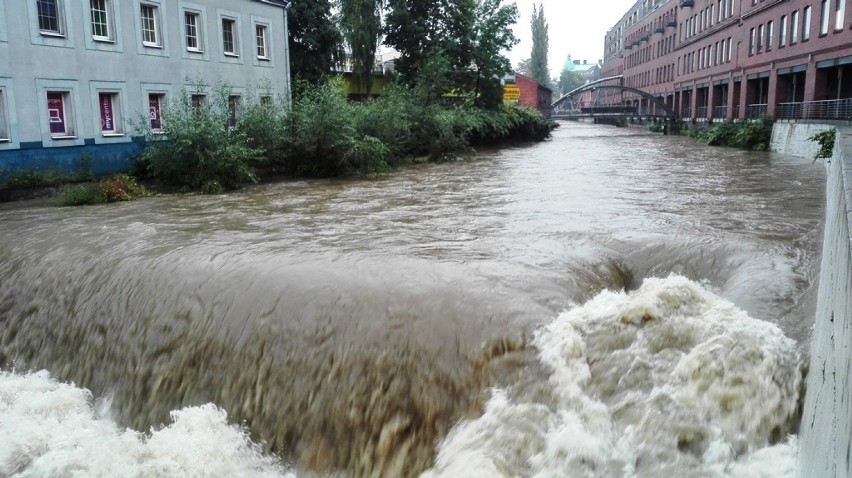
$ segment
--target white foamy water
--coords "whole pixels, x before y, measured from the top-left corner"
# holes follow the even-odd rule
[[[173,423],[147,433],[120,428],[106,416],[96,411],[90,391],[53,380],[46,371],[27,374],[0,372],[0,476],[26,478],[59,477],[117,477],[140,478],[205,477],[293,477],[275,459],[262,455],[245,430],[227,423],[227,414],[212,404],[186,408],[172,412]]]
[[[795,466],[796,440],[794,435],[775,445],[771,442],[785,436],[795,415],[802,377],[796,345],[775,325],[748,317],[743,311],[684,277],[674,276],[664,279],[648,279],[635,293],[604,292],[589,302],[566,313],[538,331],[534,340],[541,361],[549,371],[548,383],[518,385],[494,391],[482,417],[459,423],[440,446],[435,466],[424,477],[672,477],[791,477]]]

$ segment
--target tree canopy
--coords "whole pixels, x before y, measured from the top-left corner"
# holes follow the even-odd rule
[[[342,53],[342,38],[332,16],[332,0],[313,0],[293,2],[288,11],[288,25],[291,67],[293,76],[315,84],[322,76],[327,75]]]
[[[549,40],[548,25],[545,18],[543,5],[539,4],[538,6],[534,5],[531,24],[532,40],[532,48],[530,60],[530,74],[532,78],[540,84],[546,86],[550,85],[549,69],[548,64]]]

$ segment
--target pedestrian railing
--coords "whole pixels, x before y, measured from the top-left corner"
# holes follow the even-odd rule
[[[777,119],[814,119],[837,120],[852,120],[852,98],[847,98],[843,99],[805,102],[797,102],[779,103],[776,107],[775,115]]]
[[[752,119],[755,118],[759,118],[767,115],[768,109],[768,104],[752,104],[746,106],[746,118]]]

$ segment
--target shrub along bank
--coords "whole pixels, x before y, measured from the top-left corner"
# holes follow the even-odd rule
[[[216,193],[267,177],[333,177],[384,172],[418,157],[442,162],[469,151],[472,147],[512,141],[543,141],[557,125],[534,110],[516,106],[501,106],[496,109],[481,109],[469,104],[448,105],[428,99],[413,89],[392,86],[382,97],[359,103],[348,102],[341,83],[332,81],[315,86],[300,85],[293,104],[245,98],[243,104],[235,105],[229,88],[222,86],[202,104],[194,103],[188,91],[162,112],[162,131],[155,133],[142,128],[148,145],[135,163],[134,175],[178,187],[210,193]]]
[[[767,117],[759,119],[733,123],[718,123],[708,127],[696,126],[691,127],[688,131],[689,136],[704,142],[712,146],[720,146],[733,147],[757,151],[768,151],[771,140],[773,123],[771,119]]]

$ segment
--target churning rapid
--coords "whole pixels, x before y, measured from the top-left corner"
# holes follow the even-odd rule
[[[132,203],[66,210],[35,203],[0,205],[0,476],[199,476],[650,477],[654,476],[775,477],[791,474],[808,336],[812,325],[823,207],[823,166],[779,155],[702,147],[687,138],[654,136],[638,130],[565,123],[549,143],[482,153],[458,163],[414,166],[377,180],[287,182],[254,187],[233,195],[150,198]]]

